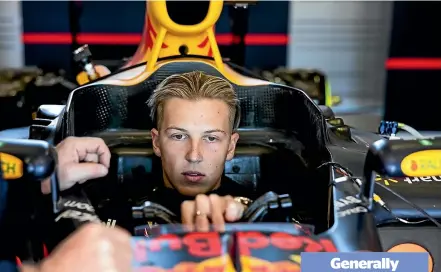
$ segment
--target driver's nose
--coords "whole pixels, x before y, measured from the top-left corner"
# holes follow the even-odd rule
[[[188,151],[186,155],[186,160],[191,163],[197,163],[201,162],[203,158],[202,153],[202,142],[199,140],[192,140]]]

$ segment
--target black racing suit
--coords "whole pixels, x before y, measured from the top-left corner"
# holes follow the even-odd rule
[[[146,200],[160,204],[167,208],[178,216],[178,218],[181,218],[181,203],[187,200],[194,200],[194,197],[190,197],[181,195],[177,190],[172,189],[159,185],[153,191],[150,196],[145,199]],[[254,199],[252,189],[241,185],[239,183],[235,182],[229,178],[224,176],[222,179],[221,184],[217,189],[206,193],[206,195],[212,194],[216,194],[220,196],[230,195],[234,197],[245,197],[250,199]]]
[[[187,200],[192,200],[195,198],[181,195],[177,190],[166,188],[163,184],[162,179],[158,179],[151,188],[153,188],[140,199],[134,199],[132,202],[128,201],[122,201],[116,197],[102,208],[95,207],[95,212],[90,204],[88,210],[80,207],[91,203],[84,194],[80,194],[70,195],[62,197],[62,208],[59,214],[56,218],[60,218],[61,214],[72,211],[78,213],[87,214],[89,218],[98,214],[102,222],[106,223],[115,221],[116,225],[133,232],[136,226],[151,224],[158,224],[165,223],[153,218],[146,220],[134,220],[132,216],[132,206],[142,205],[146,201],[154,202],[163,206],[175,214],[179,222],[181,217],[181,203]],[[223,176],[220,187],[205,194],[216,194],[220,196],[230,195],[234,197],[245,197],[254,200],[253,189],[241,185],[226,177]],[[54,225],[54,229],[50,233],[53,239],[48,248],[52,248],[71,232],[87,221],[69,217],[58,220]]]

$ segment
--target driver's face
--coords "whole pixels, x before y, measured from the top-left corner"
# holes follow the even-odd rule
[[[165,186],[176,188],[182,195],[193,196],[208,192],[219,186],[224,167],[225,161],[233,159],[236,143],[239,137],[237,133],[231,134],[231,126],[229,116],[229,109],[226,103],[217,99],[203,99],[194,101],[177,98],[171,98],[165,102],[163,109],[163,116],[160,126],[160,131],[152,129],[152,137],[155,154],[161,158],[164,175]]]

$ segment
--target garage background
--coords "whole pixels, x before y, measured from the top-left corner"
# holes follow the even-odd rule
[[[79,30],[83,35],[79,38],[82,43],[89,43],[95,59],[100,60],[108,60],[121,59],[125,57],[131,57],[134,53],[140,40],[144,23],[145,1],[102,1],[98,2],[88,1],[73,3],[82,9],[79,21]],[[70,41],[69,2],[38,2],[28,1],[22,3],[23,13],[23,25],[26,59],[27,64],[43,63],[47,65],[62,67],[69,65],[71,53],[69,45]],[[287,22],[289,14],[288,10],[289,2],[270,2],[266,1],[250,7],[248,45],[246,49],[246,65],[250,67],[263,67],[282,66],[286,64]],[[224,48],[231,43],[228,13],[228,8],[225,7],[216,27],[219,42]],[[262,58],[262,50],[271,57]],[[266,20],[271,14],[276,15],[271,21]],[[38,8],[39,12],[35,12]]]
[[[379,120],[385,115],[386,119],[398,120],[424,130],[441,130],[441,125],[427,117],[436,115],[436,100],[441,68],[440,43],[436,36],[436,27],[441,25],[437,12],[441,6],[439,2],[384,1],[380,2],[362,1],[347,2],[283,1],[258,1],[257,5],[250,6],[249,31],[247,38],[245,65],[249,68],[273,69],[279,66],[287,66],[291,68],[318,68],[328,75],[335,95],[341,96],[343,102],[333,109],[340,115],[344,115],[347,123],[354,124],[364,129],[375,130]],[[37,1],[12,2],[0,1],[0,67],[19,67],[23,65],[38,65],[44,68],[62,68],[68,70],[71,64],[71,43],[72,13],[69,5],[80,6],[82,11],[79,17],[79,43],[89,43],[95,59],[102,61],[116,60],[133,55],[140,38],[144,19],[145,3],[141,1],[70,1]],[[216,30],[219,42],[224,56],[228,57],[231,35],[227,8],[225,8]]]

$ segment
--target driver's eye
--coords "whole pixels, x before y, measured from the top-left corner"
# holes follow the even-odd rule
[[[175,140],[183,140],[185,139],[185,135],[181,134],[175,134],[171,135],[171,138]]]
[[[212,136],[207,136],[206,139],[208,142],[214,142],[218,139],[216,137]]]

